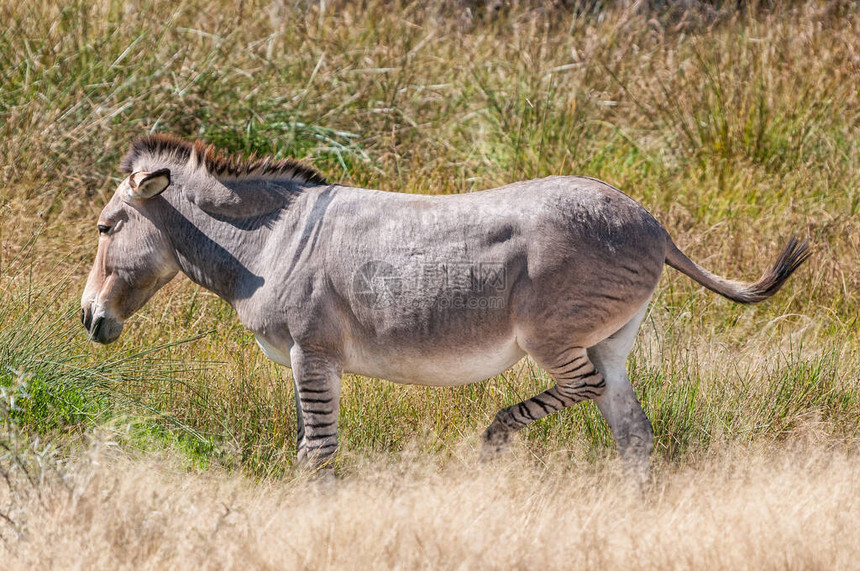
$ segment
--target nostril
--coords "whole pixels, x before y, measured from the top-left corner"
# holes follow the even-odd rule
[[[86,309],[81,309],[81,321],[86,330],[89,331],[91,327],[92,323],[92,314],[90,310]]]
[[[90,333],[91,337],[95,339],[99,339],[98,338],[99,331],[104,320],[100,316],[95,322],[92,329]]]

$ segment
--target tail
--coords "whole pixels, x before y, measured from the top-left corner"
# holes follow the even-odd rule
[[[793,272],[811,255],[807,241],[800,242],[793,236],[783,250],[773,267],[754,283],[747,283],[723,279],[706,270],[692,261],[678,248],[667,234],[668,245],[666,259],[666,264],[679,271],[711,290],[727,298],[740,303],[754,303],[762,301],[770,297],[777,292]]]

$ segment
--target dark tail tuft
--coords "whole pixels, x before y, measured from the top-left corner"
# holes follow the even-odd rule
[[[792,237],[782,252],[772,268],[757,281],[749,286],[749,300],[737,300],[743,303],[753,303],[761,301],[775,294],[789,277],[811,256],[808,241],[799,242],[796,237]]]

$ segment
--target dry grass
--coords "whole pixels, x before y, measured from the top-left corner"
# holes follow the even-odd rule
[[[313,482],[298,476],[275,482],[255,483],[216,470],[191,474],[164,460],[133,460],[94,449],[85,460],[77,462],[64,484],[43,483],[41,501],[33,494],[19,508],[22,515],[17,536],[8,524],[1,527],[5,541],[4,568],[266,569],[419,568],[436,569],[535,569],[540,568],[641,569],[855,569],[860,553],[860,456],[809,443],[788,449],[733,448],[720,451],[699,465],[657,467],[653,484],[644,495],[626,486],[612,463],[577,465],[536,463],[521,450],[496,465],[477,465],[471,461],[438,463],[422,454],[393,464],[384,458],[366,462],[338,481]]]

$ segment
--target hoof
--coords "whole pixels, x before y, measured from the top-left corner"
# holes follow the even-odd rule
[[[333,469],[335,462],[337,446],[336,441],[333,448],[329,445],[309,450],[306,446],[301,445],[297,453],[297,462],[299,467],[306,471],[313,472],[324,471]]]
[[[485,462],[490,461],[502,455],[509,447],[510,430],[494,423],[484,432],[483,441],[480,457],[480,461]]]
[[[316,492],[325,493],[335,491],[337,487],[338,478],[333,467],[328,466],[316,469],[310,476],[308,482],[318,491]]]
[[[625,475],[630,482],[641,490],[644,490],[650,480],[650,454],[652,450],[653,437],[649,433],[643,438],[632,438],[627,441],[625,446],[619,450]]]
[[[633,487],[643,493],[648,487],[650,480],[651,473],[650,468],[650,464],[647,458],[643,458],[635,459],[628,458],[622,460],[622,467],[625,480],[629,482]]]

